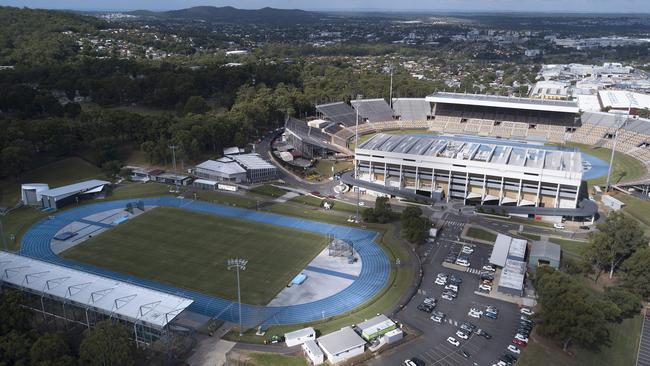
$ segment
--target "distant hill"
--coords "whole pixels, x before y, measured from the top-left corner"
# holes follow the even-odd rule
[[[251,10],[238,9],[230,6],[223,7],[203,6],[198,6],[185,9],[157,12],[142,10],[132,11],[127,14],[143,17],[153,17],[163,19],[177,19],[200,20],[218,23],[250,24],[254,23],[263,24],[288,24],[311,23],[322,18],[323,14],[295,9],[278,9],[266,7],[261,9]]]

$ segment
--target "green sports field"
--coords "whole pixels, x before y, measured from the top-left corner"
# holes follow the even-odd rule
[[[227,258],[241,257],[249,260],[248,267],[241,274],[242,302],[261,305],[265,305],[326,246],[326,237],[311,233],[243,220],[192,212],[174,208],[158,207],[101,234],[63,253],[63,257],[123,273],[157,281],[171,285],[229,299],[236,299],[236,288],[235,273],[226,269]]]

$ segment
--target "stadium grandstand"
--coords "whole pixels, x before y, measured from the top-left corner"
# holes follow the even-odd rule
[[[581,154],[576,151],[525,143],[472,137],[424,136],[378,134],[359,146],[355,151],[357,179],[377,184],[398,191],[403,190],[438,199],[461,199],[467,204],[482,205],[544,207],[553,208],[577,208],[583,171]]]
[[[334,102],[336,103],[322,104],[316,106],[317,111],[329,120],[347,127],[354,126],[356,123],[356,112],[354,109],[344,102]],[[361,123],[361,119],[359,122]]]
[[[461,122],[467,122],[471,119],[480,121],[501,122],[516,122],[528,124],[529,128],[535,128],[537,124],[556,125],[573,127],[579,124],[578,114],[579,110],[577,103],[572,101],[565,101],[483,95],[439,92],[426,97],[426,101],[432,102],[435,119],[444,118]]]
[[[288,116],[285,122],[285,130],[283,136],[283,140],[292,146],[294,150],[300,153],[302,157],[310,159],[317,157],[325,157],[339,153],[345,153],[344,149],[339,146],[331,144],[331,136],[318,128],[312,127],[306,122]]]
[[[91,329],[99,321],[110,319],[124,324],[138,345],[149,345],[170,331],[170,325],[179,314],[192,304],[193,300],[106,277],[100,276],[8,252],[0,251],[0,285],[20,290],[26,295],[25,307],[38,313],[71,323],[75,323]]]
[[[358,112],[361,119],[362,120],[369,123],[390,121],[390,120],[394,119],[394,113],[388,104],[384,99],[381,98],[377,99],[364,99],[351,101],[352,107]]]
[[[422,121],[431,119],[431,103],[424,98],[393,98],[393,104],[394,114],[399,120],[414,121]]]

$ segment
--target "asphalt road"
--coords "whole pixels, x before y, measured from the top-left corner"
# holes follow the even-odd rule
[[[424,278],[419,293],[398,316],[399,320],[420,330],[423,335],[415,340],[380,355],[368,364],[373,365],[402,365],[405,359],[417,357],[425,361],[427,365],[459,366],[464,365],[492,365],[505,350],[511,341],[517,327],[519,315],[517,305],[481,296],[474,293],[478,286],[479,280],[478,272],[482,265],[487,262],[492,249],[490,245],[468,242],[476,250],[470,255],[471,269],[468,273],[442,267],[442,262],[449,251],[460,251],[459,237],[467,218],[459,216],[447,216],[444,226],[437,241],[422,248],[423,254],[428,254],[423,262]],[[439,272],[457,275],[462,279],[457,298],[451,302],[440,298],[442,287],[433,283]],[[426,296],[432,296],[439,300],[435,310],[441,311],[447,316],[441,325],[428,319],[431,315],[416,309]],[[460,339],[455,335],[458,325],[466,320],[493,336],[489,340],[475,334],[467,340]],[[475,319],[467,315],[469,309],[473,307],[484,308],[488,305],[496,306],[500,311],[497,321],[487,318]],[[446,341],[450,335],[462,342],[458,348]],[[470,354],[470,358],[464,358],[459,351],[463,350]]]

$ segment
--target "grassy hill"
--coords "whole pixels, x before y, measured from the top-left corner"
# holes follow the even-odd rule
[[[260,9],[253,10],[239,9],[229,6],[224,7],[202,6],[198,6],[185,9],[157,12],[143,10],[139,10],[131,12],[129,14],[142,17],[152,17],[164,19],[180,19],[201,20],[218,23],[265,24],[287,24],[310,23],[317,21],[323,17],[322,14],[295,9],[279,9],[267,7]]]

